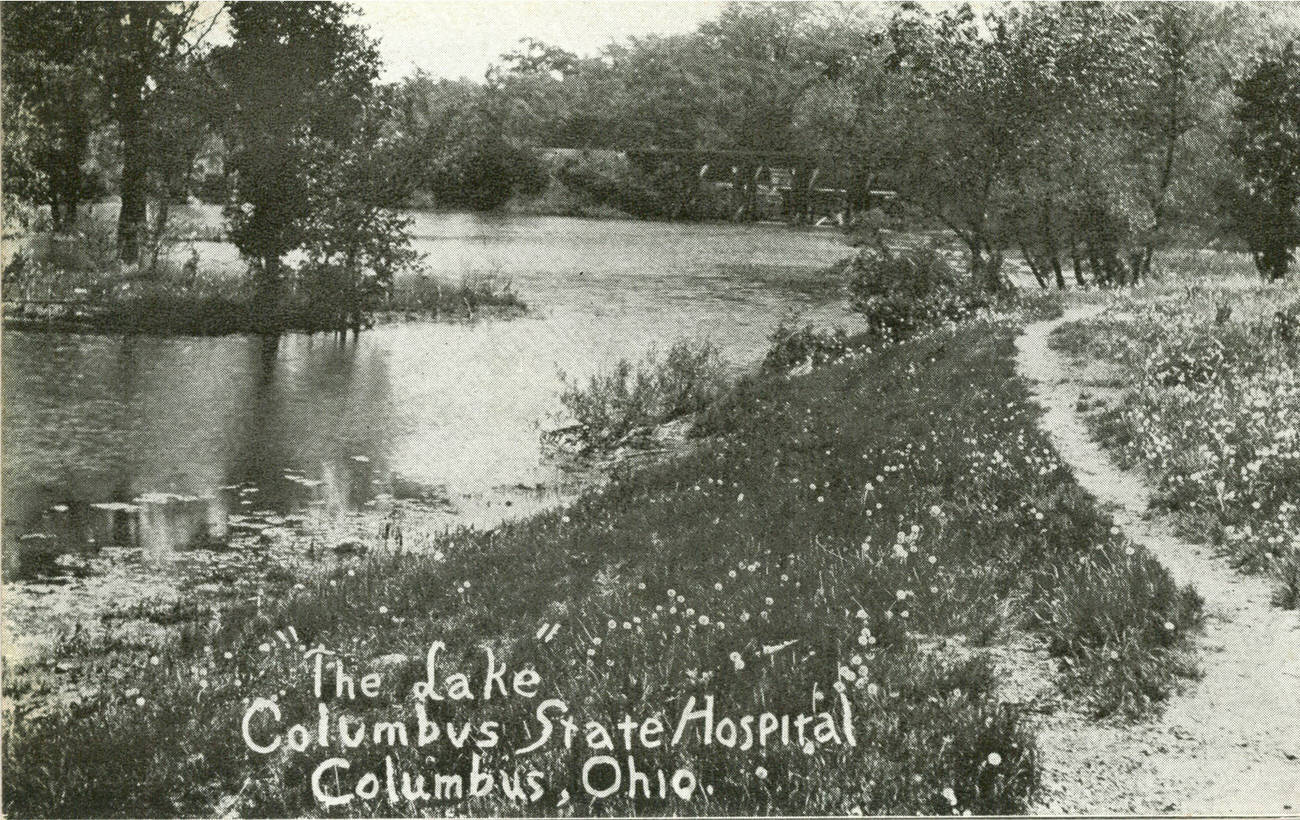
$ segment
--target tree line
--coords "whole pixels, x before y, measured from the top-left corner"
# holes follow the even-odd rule
[[[197,3],[9,3],[2,6],[5,203],[47,205],[56,231],[75,228],[79,204],[108,192],[121,196],[116,248],[122,260],[134,263],[144,242],[166,218],[166,202],[193,192],[221,202],[234,241],[271,302],[288,281],[315,280],[349,314],[412,258],[400,209],[411,204],[487,210],[557,183],[631,215],[664,218],[704,217],[708,184],[690,151],[777,153],[832,159],[851,206],[870,215],[873,191],[888,187],[911,219],[948,230],[967,249],[971,272],[988,289],[1004,288],[1003,259],[1018,253],[1042,285],[1134,283],[1149,275],[1158,251],[1174,243],[1226,240],[1250,252],[1264,277],[1283,278],[1300,239],[1300,26],[1293,11],[1274,4],[1040,2],[930,10],[914,4],[733,3],[689,33],[629,38],[588,57],[526,38],[480,79],[443,80],[421,73],[381,84],[378,48],[347,4],[227,2],[213,14]],[[752,194],[762,161],[738,159],[730,175]],[[683,157],[621,161],[615,152],[629,148],[677,149]],[[215,147],[223,161],[219,180],[196,175],[196,157]],[[566,159],[546,161],[547,148],[586,149]],[[292,250],[307,260],[293,271],[283,261]],[[812,159],[790,171],[806,182]]]

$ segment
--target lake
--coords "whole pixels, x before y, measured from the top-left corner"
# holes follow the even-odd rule
[[[420,507],[423,527],[488,526],[569,498],[582,483],[543,455],[539,430],[559,425],[561,373],[580,378],[683,338],[710,339],[735,370],[753,366],[767,349],[767,336],[784,311],[797,311],[814,324],[855,326],[826,267],[850,252],[836,232],[771,225],[692,225],[547,217],[419,214],[414,227],[426,274],[451,281],[485,274],[509,281],[531,308],[525,318],[458,323],[413,322],[382,325],[354,336],[290,334],[282,337],[121,337],[5,331],[3,341],[3,488],[5,576],[11,591],[24,583],[56,596],[66,587],[83,589],[108,571],[79,559],[116,547],[136,550],[139,574],[165,586],[171,556],[220,545],[234,533],[305,521],[320,527],[404,504]],[[205,265],[235,268],[239,260],[228,244],[197,243]]]

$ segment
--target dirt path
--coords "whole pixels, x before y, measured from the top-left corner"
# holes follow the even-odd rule
[[[1206,547],[1182,541],[1165,521],[1146,512],[1152,487],[1138,472],[1120,470],[1090,436],[1076,408],[1081,388],[1064,357],[1048,347],[1048,336],[1057,325],[1097,313],[1099,306],[1070,308],[1061,319],[1030,324],[1018,341],[1017,367],[1046,411],[1040,422],[1080,484],[1108,508],[1128,537],[1144,546],[1165,565],[1179,584],[1192,584],[1205,600],[1206,622],[1199,650],[1204,677],[1170,700],[1162,714],[1140,725],[1091,721],[1076,713],[1045,716],[1040,727],[1047,790],[1040,811],[1078,813],[1171,812],[1181,814],[1295,814],[1300,812],[1300,616],[1270,606],[1270,586],[1264,579],[1238,574]]]

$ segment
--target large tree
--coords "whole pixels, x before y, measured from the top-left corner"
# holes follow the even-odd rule
[[[355,135],[380,68],[377,49],[361,26],[351,21],[352,8],[329,2],[278,3],[236,2],[228,6],[232,42],[213,55],[225,84],[227,118],[224,133],[230,149],[229,166],[234,173],[234,196],[226,211],[232,241],[254,268],[263,310],[274,312],[280,307],[285,274],[283,256],[304,243],[303,223],[312,215],[312,159],[324,146],[345,147]]]
[[[120,207],[117,230],[118,257],[126,262],[137,262],[142,241],[146,238],[151,165],[174,161],[177,157],[155,137],[155,126],[163,122],[163,112],[156,109],[173,100],[183,74],[181,66],[200,44],[213,19],[200,16],[198,3],[147,2],[111,2],[94,4],[101,17],[99,46],[106,109],[116,126],[121,147]],[[202,100],[190,99],[196,111]]]
[[[410,247],[409,227],[412,220],[397,210],[414,190],[418,175],[399,151],[394,150],[400,138],[388,125],[391,121],[391,94],[374,94],[368,103],[349,141],[343,144],[320,139],[305,168],[309,178],[307,215],[301,222],[303,261],[298,270],[316,314],[327,318],[333,328],[361,328],[368,305],[376,298],[390,294],[396,273],[413,265],[418,256]]]
[[[56,231],[74,230],[79,206],[84,197],[88,181],[82,167],[88,155],[90,138],[103,119],[98,83],[102,16],[92,4],[74,3],[12,2],[0,5],[5,106],[5,189],[16,188],[34,200],[48,205]]]
[[[1235,113],[1240,129],[1232,144],[1232,149],[1242,168],[1243,177],[1232,199],[1230,228],[1246,241],[1261,274],[1272,281],[1285,278],[1295,248],[1300,245],[1300,42],[1292,41],[1284,47],[1263,57],[1253,71],[1237,83],[1235,90],[1239,101]]]

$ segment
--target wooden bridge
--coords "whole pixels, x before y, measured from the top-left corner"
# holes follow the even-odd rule
[[[837,154],[790,151],[763,151],[736,149],[695,149],[638,147],[619,150],[631,163],[648,172],[669,163],[693,174],[699,179],[733,191],[734,218],[739,220],[759,218],[764,215],[763,198],[778,197],[780,216],[795,222],[814,222],[820,214],[851,220],[855,210],[871,208],[874,200],[893,198],[893,191],[882,190],[877,175],[862,177],[853,164]]]

